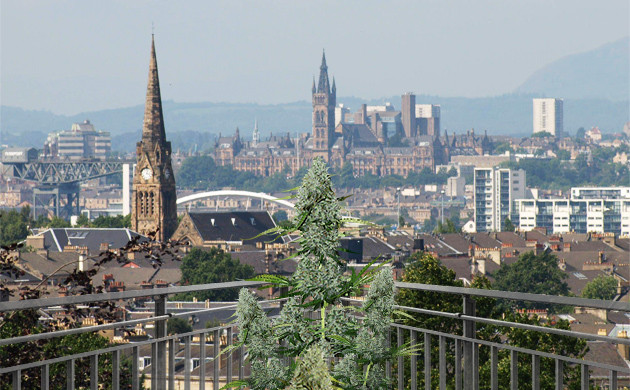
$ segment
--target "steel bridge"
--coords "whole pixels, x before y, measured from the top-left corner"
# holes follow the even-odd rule
[[[37,183],[33,193],[33,217],[37,218],[38,210],[53,210],[56,216],[64,218],[79,214],[79,204],[80,182],[107,176],[123,172],[123,165],[132,165],[136,161],[116,160],[110,161],[88,160],[74,161],[40,160],[25,162],[3,161],[0,172],[5,177],[11,177],[22,180]]]

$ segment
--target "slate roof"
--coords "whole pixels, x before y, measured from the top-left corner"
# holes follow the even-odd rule
[[[526,241],[522,237],[517,234],[513,232],[496,232],[496,239],[502,243],[510,244],[514,247],[526,247]]]
[[[86,246],[90,255],[95,255],[101,253],[101,244],[108,243],[110,248],[119,248],[123,247],[133,238],[139,235],[139,234],[127,228],[52,228],[44,230],[35,228],[32,233],[36,236],[44,235],[44,248],[51,252],[62,252],[66,246]]]
[[[501,248],[501,243],[495,239],[491,237],[489,233],[472,233],[471,237],[473,241],[478,247],[485,248]]]
[[[227,212],[200,212],[188,213],[204,241],[243,241],[248,244],[254,244],[258,242],[267,242],[271,241],[275,238],[270,235],[266,235],[255,238],[258,234],[275,227],[276,225],[271,216],[267,211],[231,211]]]

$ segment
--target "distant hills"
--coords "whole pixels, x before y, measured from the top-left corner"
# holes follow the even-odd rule
[[[627,37],[596,49],[562,58],[537,71],[512,93],[493,97],[470,98],[417,95],[416,102],[442,105],[442,127],[451,133],[461,133],[473,127],[479,132],[487,130],[489,134],[524,136],[531,134],[532,124],[532,97],[564,97],[565,130],[572,134],[580,127],[598,126],[605,132],[618,132],[629,119],[629,39]],[[311,131],[311,100],[274,105],[265,105],[249,103],[184,103],[164,101],[165,122],[175,149],[195,147],[205,149],[211,146],[211,141],[217,134],[233,134],[235,128],[239,127],[243,136],[249,138],[256,118],[263,136]],[[143,105],[90,112],[69,116],[5,106],[0,106],[0,144],[42,147],[47,134],[52,131],[69,129],[72,123],[90,119],[97,128],[112,132],[114,149],[132,151],[142,125]],[[400,108],[400,96],[367,100],[355,97],[338,97],[338,103],[343,103],[354,111],[361,103],[376,104],[391,102],[396,108]]]
[[[630,90],[630,36],[588,51],[564,57],[542,68],[534,73],[520,86],[516,89],[515,93],[543,94],[549,97],[563,97],[567,99],[583,99],[587,98],[608,99],[615,101],[628,101]]]

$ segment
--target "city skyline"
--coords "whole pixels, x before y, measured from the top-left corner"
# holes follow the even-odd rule
[[[145,66],[146,50],[143,46],[153,21],[160,51],[169,55],[161,69],[170,82],[163,86],[164,99],[185,102],[218,101],[273,103],[306,100],[304,75],[310,75],[323,47],[331,58],[341,95],[374,98],[397,95],[404,91],[445,96],[490,96],[511,92],[536,70],[564,56],[589,50],[626,36],[628,31],[627,4],[619,1],[595,5],[570,2],[535,2],[524,5],[485,4],[472,6],[464,3],[449,6],[427,3],[396,2],[385,11],[375,3],[328,3],[288,5],[284,2],[272,3],[264,9],[257,9],[242,2],[224,3],[220,6],[197,4],[193,7],[179,8],[164,3],[138,2],[131,4],[116,2],[105,5],[90,2],[65,7],[62,13],[45,3],[32,2],[21,4],[3,2],[2,7],[2,104],[30,109],[43,109],[63,114],[136,105],[142,100],[142,73]],[[555,27],[545,33],[532,28],[532,23],[550,24],[553,19]],[[587,21],[590,29],[580,28]],[[38,20],[36,25],[23,21]]]

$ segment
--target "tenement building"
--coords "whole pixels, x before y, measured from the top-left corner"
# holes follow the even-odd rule
[[[347,163],[351,164],[356,175],[372,174],[380,176],[395,174],[406,176],[409,172],[418,171],[427,168],[434,170],[436,165],[448,162],[447,145],[440,139],[438,106],[417,106],[413,94],[403,95],[403,112],[395,111],[391,105],[379,106],[362,105],[358,112],[352,116],[346,108],[336,104],[336,85],[334,77],[331,84],[324,53],[320,69],[319,80],[313,80],[312,91],[312,131],[293,138],[289,135],[272,135],[266,140],[260,140],[257,125],[251,141],[243,140],[238,128],[233,136],[219,137],[215,145],[215,160],[218,165],[230,165],[238,170],[247,171],[266,176],[281,172],[293,175],[302,167],[308,167],[314,158],[321,158],[336,168]]]

